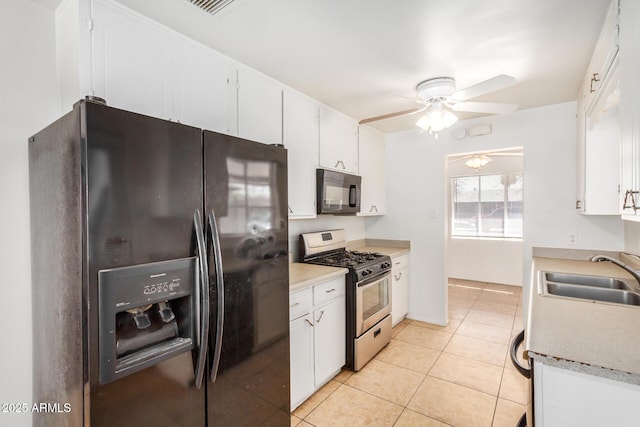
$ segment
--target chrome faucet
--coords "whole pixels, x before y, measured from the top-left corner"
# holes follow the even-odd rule
[[[629,273],[635,278],[640,286],[640,270],[635,269],[615,258],[609,256],[603,255],[592,255],[589,259],[594,262],[600,262],[607,261],[612,263],[627,271]]]

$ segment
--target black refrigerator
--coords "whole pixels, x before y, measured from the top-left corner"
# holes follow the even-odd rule
[[[29,139],[33,331],[33,402],[50,404],[46,410],[33,414],[34,426],[157,426],[289,426],[289,363],[287,177],[286,149],[267,145],[113,108],[99,103],[79,101],[72,111]]]

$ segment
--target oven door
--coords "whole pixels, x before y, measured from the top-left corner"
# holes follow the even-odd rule
[[[384,274],[356,283],[356,336],[359,336],[385,317],[391,312],[391,273],[384,273]]]

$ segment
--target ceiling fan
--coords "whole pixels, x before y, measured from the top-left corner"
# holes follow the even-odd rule
[[[426,111],[427,113],[420,118],[416,124],[419,127],[430,132],[437,132],[454,124],[458,119],[452,111],[463,112],[470,112],[490,114],[505,114],[515,111],[519,105],[513,104],[482,102],[471,102],[467,100],[514,85],[517,81],[511,76],[502,74],[460,90],[456,90],[454,78],[448,77],[439,77],[426,80],[416,86],[417,102],[423,106],[364,119],[358,123],[363,124],[396,117],[415,114]]]

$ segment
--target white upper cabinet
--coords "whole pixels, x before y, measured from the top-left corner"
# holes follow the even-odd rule
[[[92,16],[92,77],[94,94],[106,100],[109,105],[159,118],[168,119],[227,134],[237,134],[235,79],[235,66],[232,61],[201,45],[159,25],[111,1],[94,0]]]
[[[632,0],[622,0],[620,6],[620,99],[621,141],[621,211],[623,215],[623,219],[640,221],[640,101],[640,41],[640,2]]]
[[[357,133],[358,125],[355,120],[326,106],[320,106],[320,158],[319,162],[321,167],[337,170],[343,172],[354,174],[358,175],[358,144]]]
[[[93,1],[92,57],[92,74],[94,95],[106,99],[108,105],[156,117],[167,119],[172,117],[171,60],[171,38],[169,33],[111,2]]]
[[[319,146],[318,117],[318,106],[313,100],[291,90],[285,90],[283,94],[283,141],[288,154],[289,219],[304,218],[316,218],[316,170],[318,166]]]
[[[600,90],[607,79],[610,71],[619,51],[619,0],[613,0],[610,5],[598,40],[593,53],[587,72],[585,96],[585,109],[587,112],[587,116],[591,116],[591,110]]]
[[[173,113],[175,118],[186,124],[222,133],[233,135],[237,135],[236,101],[235,88],[235,67],[232,62],[210,50],[189,41],[176,39],[172,43]]]
[[[614,0],[611,4],[584,80],[578,104],[577,121],[578,126],[577,133],[577,191],[576,210],[584,214],[599,215],[619,215],[620,157],[619,151],[620,143],[620,118],[618,105],[620,80],[618,22],[618,0]]]
[[[361,211],[358,215],[382,215],[386,213],[386,195],[385,172],[385,144],[384,135],[380,132],[368,126],[360,126],[359,131],[359,172],[362,177],[361,202]]]
[[[282,85],[257,71],[241,66],[238,69],[238,135],[243,138],[269,144],[282,144]]]

